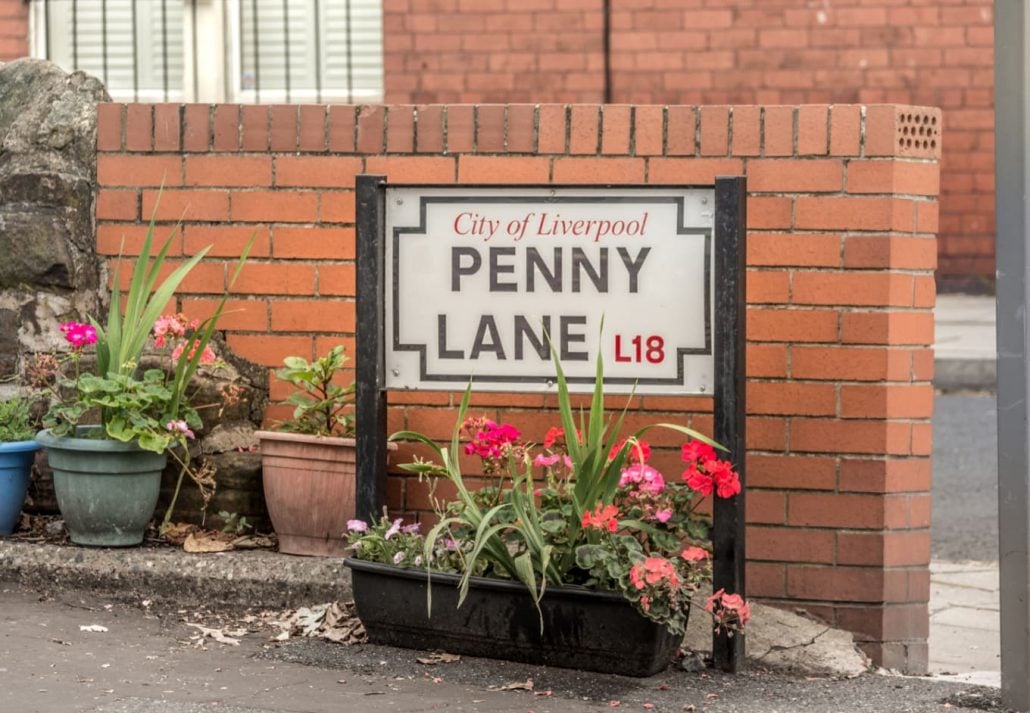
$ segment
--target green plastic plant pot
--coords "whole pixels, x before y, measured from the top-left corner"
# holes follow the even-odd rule
[[[35,439],[47,449],[49,463],[54,475],[54,488],[59,507],[72,541],[80,545],[104,547],[134,546],[142,543],[147,525],[153,516],[160,492],[161,475],[167,460],[166,454],[143,450],[133,443],[87,436],[100,434],[100,427],[78,427],[76,437],[55,437],[48,431],[41,431]]]

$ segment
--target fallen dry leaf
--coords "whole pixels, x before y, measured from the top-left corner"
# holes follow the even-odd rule
[[[172,544],[182,545],[190,534],[200,529],[197,525],[186,523],[171,523],[166,526],[163,525],[160,530],[160,536]]]
[[[197,628],[200,632],[200,638],[210,638],[220,643],[231,645],[240,645],[240,640],[229,636],[220,629],[206,627],[199,624],[191,623],[186,623],[186,626]]]
[[[346,645],[365,642],[366,638],[363,627],[354,612],[352,602],[341,603],[333,602],[279,613],[268,612],[260,616],[267,625],[280,629],[280,632],[271,638],[275,641],[284,641],[296,635],[311,638],[319,638]]]
[[[183,543],[183,548],[186,552],[193,553],[205,553],[222,552],[232,550],[233,546],[229,537],[224,533],[219,533],[208,531],[190,532],[186,537]]]
[[[272,537],[264,535],[248,535],[237,537],[230,542],[233,549],[266,549],[276,547],[276,540]]]
[[[525,682],[514,682],[503,685],[499,687],[489,686],[490,690],[508,691],[517,690],[525,690],[532,691],[534,688],[533,678],[527,678]]]
[[[444,663],[451,663],[460,661],[460,656],[443,652],[435,652],[425,657],[420,657],[416,659],[417,663],[428,665],[434,665]]]

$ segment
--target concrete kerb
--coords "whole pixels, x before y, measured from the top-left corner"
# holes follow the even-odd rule
[[[121,602],[138,604],[147,599],[156,605],[179,608],[207,607],[211,609],[248,608],[276,609],[295,608],[305,604],[346,599],[350,592],[349,574],[339,559],[294,557],[261,550],[194,555],[172,548],[97,549],[0,540],[0,579],[20,583],[47,594],[53,594],[68,589],[95,591]]]
[[[154,606],[179,610],[203,607],[213,610],[286,609],[350,598],[350,574],[340,559],[296,557],[260,550],[195,555],[171,548],[94,549],[0,539],[0,581],[16,582],[48,595],[57,595],[68,590],[93,591],[113,599],[138,606],[146,599]],[[851,634],[784,610],[755,604],[747,645],[749,659],[763,667],[802,675],[852,677],[869,670],[869,661],[855,646]],[[708,616],[699,611],[692,619],[684,644],[694,651],[708,652],[712,648]]]

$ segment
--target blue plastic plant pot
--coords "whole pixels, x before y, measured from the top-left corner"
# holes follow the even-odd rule
[[[21,441],[0,443],[0,535],[10,535],[17,523],[29,484],[30,473],[36,451],[41,447],[35,440]]]

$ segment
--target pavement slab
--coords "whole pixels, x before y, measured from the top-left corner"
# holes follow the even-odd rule
[[[959,680],[1000,687],[1000,594],[997,562],[949,562],[933,561],[931,565],[931,598],[929,640],[929,671],[945,679]]]

